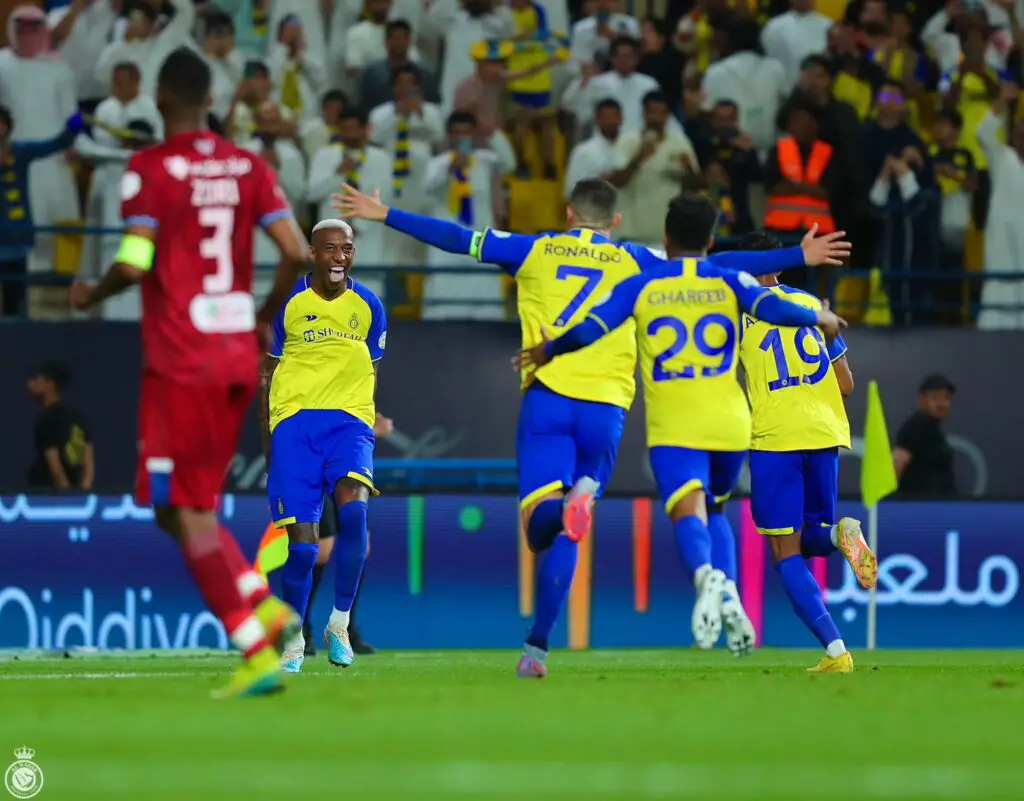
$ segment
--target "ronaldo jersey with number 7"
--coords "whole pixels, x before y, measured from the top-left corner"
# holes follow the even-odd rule
[[[125,225],[150,228],[156,231],[154,260],[141,284],[142,308],[141,334],[145,360],[144,372],[187,384],[226,385],[257,382],[260,355],[256,339],[255,306],[252,294],[255,227],[292,214],[272,169],[261,159],[204,130],[176,135],[131,157],[121,184],[121,212]]]

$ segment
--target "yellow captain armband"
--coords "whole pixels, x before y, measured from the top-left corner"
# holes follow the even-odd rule
[[[148,271],[152,268],[155,252],[155,242],[145,237],[133,234],[126,234],[122,239],[116,258],[116,262],[126,264],[142,271]]]

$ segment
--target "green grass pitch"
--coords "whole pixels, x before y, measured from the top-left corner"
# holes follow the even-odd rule
[[[108,658],[0,662],[0,772],[20,745],[31,746],[45,776],[39,800],[203,801],[314,799],[346,801],[520,800],[756,799],[785,801],[855,799],[1024,798],[1024,653],[950,651],[857,653],[855,675],[807,676],[803,669],[817,660],[817,652],[764,650],[740,661],[723,652],[671,651],[555,652],[547,680],[516,680],[516,652],[391,653],[362,658],[348,671],[333,670],[322,655],[310,660],[281,696],[217,702],[208,698],[234,664],[230,657]]]

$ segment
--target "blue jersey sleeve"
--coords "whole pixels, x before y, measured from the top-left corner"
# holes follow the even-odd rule
[[[515,234],[493,229],[486,229],[485,231],[474,233],[470,254],[480,261],[500,265],[511,275],[515,275],[521,265],[531,251],[538,238],[536,235]]]
[[[761,285],[750,275],[746,273],[719,269],[718,274],[732,289],[736,295],[740,308],[755,318],[774,325],[793,327],[813,326],[817,324],[817,314],[814,310],[785,300]]]
[[[802,247],[794,247],[762,251],[731,251],[708,256],[705,262],[717,267],[730,270],[745,272],[754,276],[769,274],[805,265]]]
[[[646,275],[640,274],[631,277],[617,285],[608,296],[591,311],[585,320],[567,331],[563,335],[548,343],[545,349],[551,357],[575,351],[592,344],[624,323],[632,316],[638,297],[650,278]]]
[[[282,355],[285,336],[284,318],[288,303],[286,302],[281,308],[274,320],[270,328],[270,339],[268,355],[279,359]]]
[[[382,303],[376,295],[371,293],[374,303],[371,304],[372,321],[368,332],[367,343],[371,359],[375,363],[383,358],[386,346],[387,324],[386,312]]]
[[[48,157],[53,154],[70,148],[74,141],[76,135],[67,129],[52,139],[17,142],[11,142],[11,152],[14,158],[26,161],[32,161]]]
[[[834,362],[846,355],[848,349],[844,340],[841,336],[837,336],[834,340],[827,345],[827,351],[831,362]]]

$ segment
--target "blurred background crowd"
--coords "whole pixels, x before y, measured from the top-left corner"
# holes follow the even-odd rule
[[[528,233],[564,227],[564,197],[581,178],[604,176],[620,188],[621,238],[658,247],[666,202],[683,187],[706,192],[719,203],[718,245],[759,226],[796,239],[809,227],[847,230],[856,248],[850,266],[826,273],[795,271],[785,281],[827,296],[853,321],[898,325],[968,325],[986,329],[1024,329],[1024,225],[1016,224],[1015,202],[1024,196],[1024,105],[1017,105],[1024,41],[1018,0],[646,0],[282,0],[79,0],[31,4],[1,0],[7,44],[0,52],[0,271],[4,316],[66,316],[68,276],[97,277],[116,251],[120,221],[118,182],[131,153],[163,135],[152,89],[164,55],[183,44],[204,54],[215,78],[209,126],[270,162],[304,226],[331,215],[329,197],[343,182],[381,191],[385,203],[479,227],[495,226]],[[378,225],[357,225],[357,270],[399,318],[504,319],[513,316],[513,284],[493,270],[422,246]],[[106,319],[137,319],[138,297],[129,293],[103,308]],[[65,128],[76,107],[86,116],[85,132]],[[273,265],[273,246],[259,239],[258,261]]]

